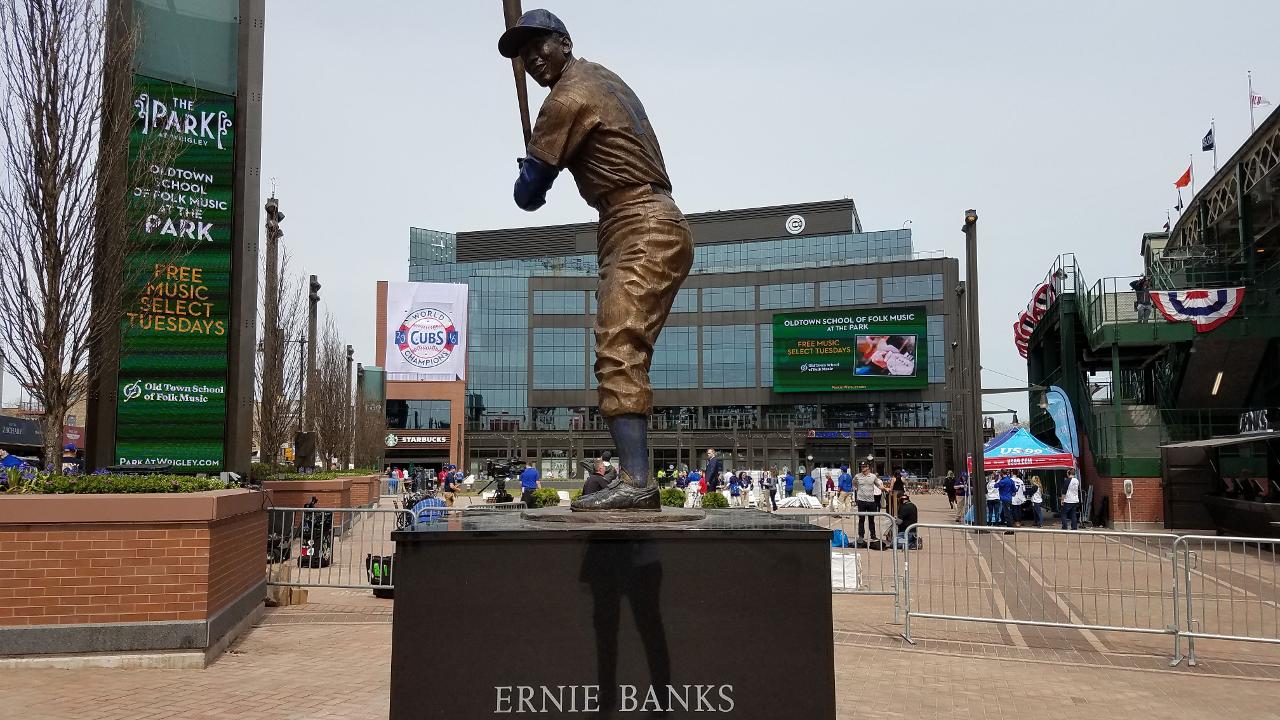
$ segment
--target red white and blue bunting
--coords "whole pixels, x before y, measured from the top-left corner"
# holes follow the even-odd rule
[[[1189,322],[1193,324],[1197,332],[1210,332],[1231,318],[1242,304],[1245,287],[1206,290],[1156,291],[1150,292],[1153,303],[1168,322]]]
[[[1037,286],[1032,295],[1032,299],[1025,311],[1020,312],[1018,319],[1014,324],[1014,331],[1015,343],[1021,356],[1025,358],[1028,356],[1028,348],[1029,340],[1039,322],[1045,315],[1056,299],[1056,290],[1054,285],[1046,282]]]

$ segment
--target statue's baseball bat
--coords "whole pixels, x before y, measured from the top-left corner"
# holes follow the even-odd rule
[[[512,59],[512,64],[516,87],[516,91],[525,145],[528,145],[532,135],[525,70],[521,58],[517,57]],[[522,14],[521,7],[521,0],[503,0],[503,5],[506,25],[508,29],[515,25]]]

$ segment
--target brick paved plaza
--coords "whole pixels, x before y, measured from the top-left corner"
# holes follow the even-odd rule
[[[840,718],[977,718],[1150,717],[1168,720],[1213,717],[1254,718],[1275,717],[1275,696],[1280,690],[1280,654],[1275,646],[1201,641],[1199,666],[1169,668],[1170,637],[919,619],[912,631],[919,644],[910,647],[899,637],[903,625],[892,623],[893,599],[833,594],[837,694]],[[157,718],[383,718],[387,717],[392,604],[359,590],[312,589],[309,604],[272,610],[224,656],[205,670],[108,669],[0,669],[0,707],[27,719],[78,718],[93,720]],[[998,562],[987,563],[1009,606],[1039,603],[1051,568],[1034,562],[1037,574],[1012,572],[1023,565],[1009,558],[1006,578]],[[944,518],[937,495],[921,498],[925,522]],[[1093,595],[1086,581],[1084,595],[1058,592],[1068,612],[1085,612],[1079,598]],[[803,682],[803,668],[774,668],[786,682]],[[1144,603],[1124,611],[1141,623]],[[463,617],[462,622],[483,623],[485,619]]]

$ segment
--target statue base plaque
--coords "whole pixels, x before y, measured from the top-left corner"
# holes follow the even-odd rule
[[[737,718],[800,718],[825,720],[835,718],[834,660],[828,531],[781,515],[741,509],[693,511],[666,507],[662,512],[595,513],[548,511],[463,514],[416,530],[396,531],[395,592],[390,702],[392,720],[537,716],[547,718],[705,718],[710,713]],[[804,682],[766,682],[769,668],[800,672]],[[640,515],[659,516],[659,521],[635,522]]]

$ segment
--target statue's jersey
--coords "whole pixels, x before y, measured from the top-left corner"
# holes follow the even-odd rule
[[[670,192],[671,186],[658,141],[642,104],[633,91],[614,73],[601,65],[578,58],[569,63],[541,107],[528,148],[528,154],[550,165],[571,171],[583,199],[598,209],[600,196],[617,190],[652,185]]]

